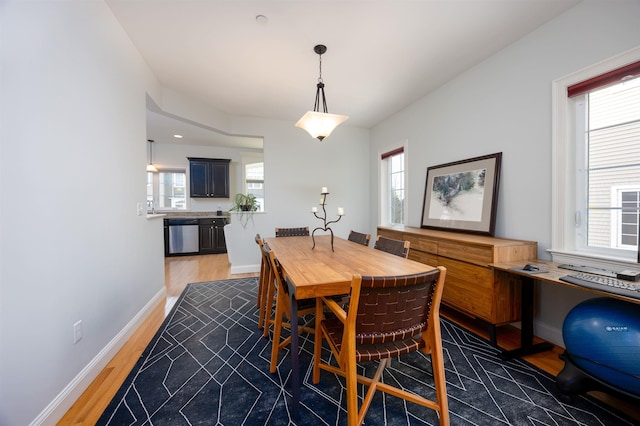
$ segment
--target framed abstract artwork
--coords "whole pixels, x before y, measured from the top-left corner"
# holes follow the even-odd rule
[[[494,234],[501,160],[502,152],[483,156],[430,167],[427,170],[421,227],[490,235]]]

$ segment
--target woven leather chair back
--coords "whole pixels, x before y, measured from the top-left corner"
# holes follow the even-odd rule
[[[409,250],[410,242],[408,241],[397,240],[381,236],[378,236],[374,245],[374,248],[392,254],[402,257],[407,258]]]
[[[356,344],[364,344],[386,343],[404,340],[426,330],[436,283],[440,274],[440,270],[436,269],[428,273],[391,277],[362,277],[362,281],[356,319]]]
[[[370,234],[366,234],[351,230],[349,236],[348,235],[348,240],[354,242],[367,246],[369,245],[370,239]]]
[[[309,227],[285,228],[275,228],[275,236],[278,237],[301,236],[309,236]]]

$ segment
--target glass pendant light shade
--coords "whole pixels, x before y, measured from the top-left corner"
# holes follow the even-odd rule
[[[152,164],[148,164],[146,168],[146,171],[149,172],[157,173],[158,171],[156,167]]]
[[[349,118],[348,116],[328,113],[327,105],[324,90],[325,85],[322,79],[322,56],[327,50],[326,46],[322,45],[315,45],[314,50],[319,56],[319,77],[318,79],[315,102],[313,111],[309,111],[294,125],[305,130],[313,137],[321,141],[330,135],[335,128]],[[322,111],[319,110],[322,104]]]
[[[304,129],[313,137],[322,140],[330,135],[335,128],[349,118],[349,116],[326,113],[315,111],[308,111],[294,126]]]

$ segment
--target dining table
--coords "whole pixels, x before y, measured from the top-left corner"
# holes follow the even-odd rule
[[[338,237],[333,238],[328,235],[315,236],[315,245],[311,236],[282,237],[265,238],[265,242],[274,253],[281,266],[283,275],[288,287],[291,318],[291,389],[292,401],[291,408],[293,417],[297,418],[299,411],[300,389],[299,348],[298,333],[292,331],[298,329],[298,300],[345,294],[349,294],[352,277],[356,274],[363,276],[387,276],[416,274],[433,270],[435,267],[395,255]]]

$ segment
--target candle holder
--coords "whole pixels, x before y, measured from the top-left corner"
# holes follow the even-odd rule
[[[315,249],[315,240],[314,235],[316,231],[321,230],[325,231],[329,231],[331,235],[331,248],[334,252],[334,235],[332,229],[328,225],[338,222],[342,217],[344,213],[339,209],[338,218],[332,221],[327,221],[326,202],[326,198],[329,192],[325,192],[323,187],[321,203],[323,214],[323,216],[319,216],[315,207],[312,211],[315,217],[323,221],[323,226],[316,227],[312,232],[311,236],[312,236],[313,245],[312,249]]]

